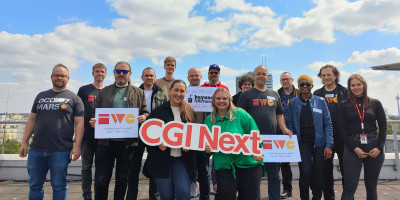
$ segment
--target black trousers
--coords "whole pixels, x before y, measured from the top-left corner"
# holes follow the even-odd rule
[[[260,199],[260,185],[263,172],[263,165],[258,165],[250,168],[235,168],[236,172],[236,179],[234,178],[232,169],[220,170],[216,170],[216,179],[218,187],[218,191],[215,197],[216,200],[225,200],[229,199],[236,200],[236,194],[238,191],[238,200],[256,200]]]
[[[333,146],[332,153],[332,157],[329,159],[325,160],[324,165],[324,178],[323,191],[324,199],[328,200],[329,199],[335,199],[334,187],[334,183],[333,170],[334,169],[333,160],[334,159],[333,155],[337,154],[339,162],[339,166],[342,177],[342,186],[344,182],[343,178],[344,174],[343,175],[344,170],[343,163],[343,156],[344,146],[343,141],[339,140],[340,139],[335,139],[334,148]]]
[[[114,166],[115,161],[116,162],[115,179],[114,200],[123,200],[125,196],[126,192],[127,185],[128,179],[128,169],[129,159],[128,152],[126,148],[126,141],[110,141],[108,146],[98,144],[97,146],[95,160],[96,167],[95,176],[95,200],[107,200],[108,196],[108,189]]]
[[[283,190],[285,190],[289,192],[292,192],[292,181],[293,177],[291,169],[290,163],[281,163],[281,167],[282,179]]]
[[[367,200],[374,200],[378,199],[377,192],[377,184],[380,172],[385,158],[385,155],[382,151],[377,158],[373,158],[369,156],[363,159],[358,158],[355,152],[345,147],[344,152],[344,169],[345,167],[344,176],[344,181],[345,181],[342,195],[341,200],[354,200],[354,195],[357,189],[360,175],[362,166],[364,165],[364,180],[367,193]]]

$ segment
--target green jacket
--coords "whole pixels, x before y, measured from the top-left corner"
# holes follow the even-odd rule
[[[218,115],[216,115],[216,123],[212,124],[211,121],[211,115],[208,116],[203,124],[206,124],[210,130],[212,130],[212,126],[217,125],[221,127],[221,133],[226,132],[244,134],[250,134],[251,130],[259,130],[253,118],[243,109],[238,108],[234,110],[235,119],[230,122],[226,113],[223,119]],[[244,155],[242,154],[225,154],[221,152],[215,152],[211,155],[213,155],[213,166],[215,170],[233,169],[234,177],[235,175],[235,167],[242,168],[248,168],[253,167],[259,165],[263,165],[263,161],[258,161],[254,160],[253,156]],[[262,147],[262,142],[260,144]]]

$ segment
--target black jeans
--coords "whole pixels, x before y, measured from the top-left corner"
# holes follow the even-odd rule
[[[194,151],[195,157],[196,164],[195,167],[197,174],[196,174],[198,178],[197,179],[199,183],[200,191],[199,199],[202,200],[208,200],[210,197],[210,182],[209,163],[209,157],[205,156],[203,151]]]
[[[300,198],[304,200],[304,199],[309,200],[309,189],[311,188],[313,192],[313,196],[312,199],[321,199],[322,195],[322,186],[324,182],[324,147],[314,147],[313,143],[300,142],[299,149],[300,147],[300,153],[302,162],[299,162],[300,178],[299,182],[300,192]]]
[[[128,152],[130,161],[129,163],[128,182],[128,187],[126,200],[137,200],[138,190],[139,176],[141,169],[142,158],[144,151],[145,148],[142,146],[136,146],[128,148]]]
[[[334,199],[335,197],[334,190],[334,186],[333,167],[334,167],[333,162],[334,157],[335,153],[337,154],[339,162],[339,166],[342,177],[342,186],[344,182],[343,175],[344,177],[343,170],[344,172],[343,163],[343,156],[344,146],[343,141],[336,139],[335,140],[334,147],[332,150],[332,157],[329,159],[325,160],[324,167],[325,167],[324,174],[324,182],[323,189],[324,199],[328,200],[329,199]]]
[[[220,170],[216,171],[216,176],[218,188],[218,191],[215,197],[215,200],[225,200],[229,199],[236,200],[236,194],[238,191],[238,196],[237,200],[256,200],[260,199],[260,185],[263,172],[263,165],[258,165],[253,167],[247,168],[235,168],[236,172],[236,179],[234,178],[232,169]]]
[[[289,192],[292,192],[292,181],[293,177],[291,169],[290,163],[281,163],[281,167],[282,179],[283,190],[285,190]]]
[[[83,196],[91,195],[92,177],[92,171],[93,159],[95,154],[97,141],[93,138],[91,139],[87,138],[83,138],[81,146],[82,167],[81,173],[82,181],[82,188]]]
[[[129,159],[128,152],[126,148],[126,141],[110,141],[108,146],[98,144],[97,147],[95,161],[96,166],[95,177],[95,200],[106,200],[108,197],[108,189],[114,166],[114,164],[116,161],[115,179],[114,200],[123,200],[125,196],[127,186],[128,178],[128,169]]]
[[[344,176],[344,181],[345,181],[341,200],[350,200],[354,199],[354,194],[357,189],[360,175],[362,166],[364,165],[364,180],[367,193],[367,200],[374,200],[378,199],[377,194],[377,184],[379,176],[385,157],[384,153],[382,151],[377,158],[373,158],[369,156],[363,159],[358,158],[355,152],[345,147],[344,152],[344,169],[345,167]]]

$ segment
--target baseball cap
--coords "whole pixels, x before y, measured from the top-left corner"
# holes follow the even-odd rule
[[[213,64],[209,66],[209,72],[211,69],[215,69],[219,71],[220,71],[220,67],[216,64]]]

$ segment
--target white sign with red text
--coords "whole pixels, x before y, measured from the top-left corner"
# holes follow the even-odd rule
[[[138,123],[137,119],[138,113],[138,108],[96,108],[96,114],[95,137],[96,139],[115,138],[138,138]]]
[[[187,87],[187,89],[185,97],[185,101],[186,101],[193,107],[194,111],[199,112],[211,112],[212,110],[212,106],[211,101],[212,103],[212,97],[214,93],[217,88],[215,87]]]
[[[299,151],[299,147],[296,134],[295,136],[294,134],[291,139],[286,135],[262,135],[263,139],[264,162],[274,163],[279,162],[301,162],[300,152]]]
[[[222,152],[228,154],[238,154],[242,153],[246,155],[262,155],[262,149],[259,144],[261,143],[262,138],[257,130],[251,131],[251,133],[242,135],[241,134],[225,132],[221,133],[221,126],[213,126],[211,132],[206,124],[185,123],[174,121],[166,123],[158,119],[149,119],[141,125],[139,132],[140,137],[144,143],[151,146],[155,146],[160,145],[163,141],[168,147],[179,148],[184,148],[193,150],[204,151],[207,144],[209,144],[213,152]]]

